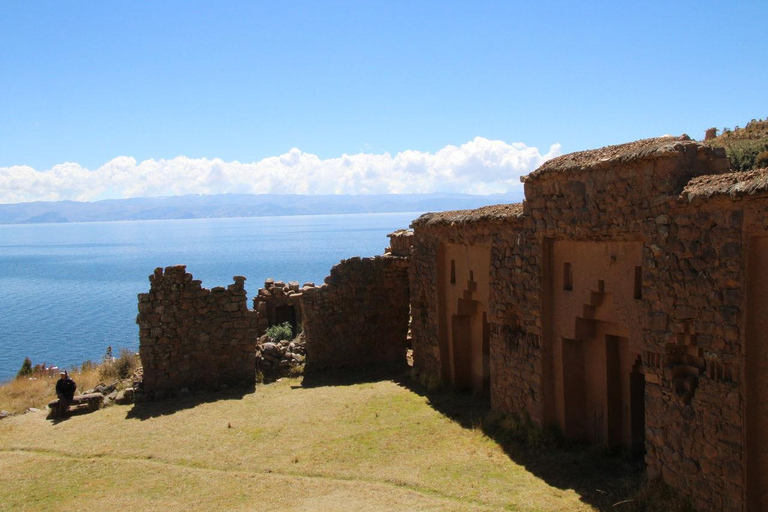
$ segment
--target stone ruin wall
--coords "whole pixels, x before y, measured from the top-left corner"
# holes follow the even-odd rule
[[[400,229],[388,235],[390,239],[390,247],[384,251],[394,256],[409,257],[410,255],[413,244],[413,231],[405,229]]]
[[[140,355],[144,368],[143,387],[148,399],[200,390],[216,390],[224,386],[251,386],[255,385],[257,341],[269,327],[289,320],[299,331],[303,324],[307,346],[309,369],[355,366],[371,363],[404,363],[409,319],[409,302],[408,271],[412,232],[401,230],[389,235],[391,247],[385,255],[372,258],[350,258],[335,266],[322,287],[306,282],[300,289],[297,281],[286,283],[269,279],[254,299],[254,310],[248,310],[244,276],[235,276],[233,285],[206,290],[182,265],[157,269],[150,277],[150,292],[139,295],[137,323],[140,328]]]
[[[300,287],[298,281],[292,281],[287,283],[270,278],[265,281],[264,287],[259,290],[253,301],[253,306],[258,318],[258,337],[263,336],[268,328],[274,325],[279,325],[288,321],[292,326],[294,335],[301,331],[303,324],[303,317],[301,299],[304,291],[315,287],[314,283],[309,282]]]
[[[306,371],[310,373],[329,368],[354,367],[373,364],[405,364],[409,315],[409,289],[408,278],[409,258],[389,254],[369,258],[349,258],[334,266],[322,286],[305,290],[302,297],[307,357]],[[392,234],[391,238],[409,237],[409,234]]]
[[[182,265],[158,269],[149,277],[151,285],[149,293],[139,294],[137,322],[139,326],[140,356],[143,366],[143,384],[145,394],[150,398],[184,391],[217,390],[224,386],[249,387],[255,385],[255,353],[257,334],[257,313],[248,309],[243,276],[234,276],[234,285],[205,289]]]

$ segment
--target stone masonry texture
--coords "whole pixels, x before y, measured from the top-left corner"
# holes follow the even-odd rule
[[[185,271],[185,265],[158,269],[149,277],[151,286],[149,293],[139,295],[137,322],[140,328],[140,356],[144,369],[143,380],[145,394],[151,397],[159,394],[175,394],[185,389],[189,391],[219,389],[223,386],[253,386],[255,382],[255,356],[257,337],[257,313],[248,309],[243,276],[234,276],[234,284],[209,290],[202,287],[201,282]]]
[[[301,301],[304,318],[307,358],[306,371],[310,373],[329,368],[352,367],[375,364],[405,363],[409,316],[409,283],[408,276],[409,258],[387,254],[370,258],[349,258],[334,266],[322,286],[304,290]]]
[[[553,354],[552,319],[563,312],[553,311],[553,293],[577,293],[553,278],[565,270],[551,267],[558,244],[606,244],[612,247],[641,245],[633,297],[617,297],[610,283],[596,282],[590,293],[598,301],[575,314],[577,327],[593,316],[599,325],[600,296],[614,304],[631,303],[639,311],[636,326],[604,325],[630,333],[632,341],[624,349],[643,381],[639,412],[633,410],[633,416],[645,416],[641,434],[649,476],[659,478],[689,497],[699,511],[760,510],[760,494],[766,493],[764,463],[748,452],[765,452],[766,441],[750,441],[746,417],[761,418],[757,405],[767,398],[763,391],[768,366],[762,359],[751,364],[758,370],[747,372],[747,354],[762,340],[746,338],[754,305],[747,305],[748,259],[759,249],[746,253],[756,237],[768,237],[768,170],[732,174],[725,154],[683,137],[648,140],[555,158],[524,179],[526,201],[520,205],[502,205],[471,211],[428,214],[413,222],[414,236],[410,273],[414,370],[423,382],[450,384],[452,374],[446,348],[440,346],[442,314],[439,255],[448,247],[490,246],[490,287],[487,306],[490,336],[490,396],[493,409],[510,414],[528,416],[543,427],[563,417],[554,398],[564,384],[553,363],[563,356]],[[746,379],[754,380],[754,399],[749,401]],[[610,409],[612,392],[610,383],[606,392]]]
[[[307,372],[405,361],[410,323],[415,377],[428,386],[451,385],[489,396],[494,411],[529,418],[541,427],[556,425],[566,436],[608,446],[623,445],[644,458],[650,479],[661,479],[690,499],[697,511],[768,511],[768,295],[768,169],[734,173],[724,152],[681,136],[645,140],[557,157],[524,178],[525,202],[463,211],[425,214],[412,223],[412,229],[391,233],[390,247],[382,257],[346,259],[334,266],[322,286],[267,281],[248,311],[242,276],[227,288],[206,289],[180,266],[155,270],[149,293],[139,295],[140,354],[144,367],[144,387],[147,394],[254,383],[256,339],[269,325],[288,320],[304,327]]]

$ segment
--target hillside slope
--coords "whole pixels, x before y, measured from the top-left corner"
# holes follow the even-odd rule
[[[707,144],[717,147],[724,147],[734,169],[738,171],[746,171],[759,168],[768,167],[768,120],[754,119],[743,128],[735,127],[734,129],[724,128],[719,136],[706,141]]]

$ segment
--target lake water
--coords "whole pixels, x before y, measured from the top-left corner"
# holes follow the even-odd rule
[[[107,347],[138,349],[137,294],[149,291],[148,276],[158,267],[181,264],[208,288],[230,285],[234,275],[245,275],[249,303],[268,276],[279,280],[322,283],[332,266],[344,258],[382,254],[389,241],[386,235],[394,230],[407,227],[420,213],[378,214],[113,222],[33,225],[0,225],[0,382],[14,377],[26,356],[35,364],[44,362],[64,367],[101,358]]]

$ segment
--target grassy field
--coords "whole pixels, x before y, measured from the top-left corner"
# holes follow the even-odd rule
[[[532,511],[629,510],[633,503],[612,506],[631,493],[638,480],[637,473],[625,474],[621,461],[569,451],[539,451],[534,448],[498,442],[484,432],[479,419],[486,411],[468,396],[446,394],[427,396],[407,383],[390,380],[343,385],[302,386],[301,379],[285,379],[247,394],[205,395],[167,402],[110,407],[89,415],[76,416],[57,423],[46,420],[44,412],[19,415],[0,421],[0,510],[246,510],[474,511],[509,510]]]

